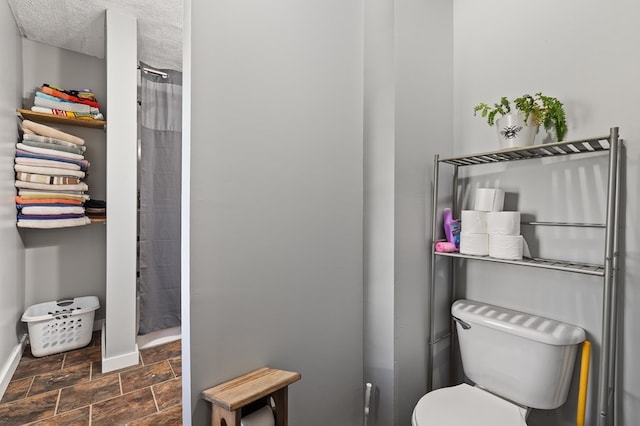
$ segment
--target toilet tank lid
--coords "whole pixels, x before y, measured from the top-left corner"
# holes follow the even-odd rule
[[[501,307],[468,300],[459,300],[453,303],[451,310],[452,315],[472,325],[476,324],[532,340],[552,345],[569,345],[581,343],[586,339],[584,330],[575,326],[550,319]]]

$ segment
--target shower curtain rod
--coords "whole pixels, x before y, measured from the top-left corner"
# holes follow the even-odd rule
[[[162,77],[163,78],[167,78],[168,74],[164,72],[150,68],[144,67],[141,68],[139,64],[136,68],[140,70],[140,68],[143,72],[148,73],[154,74]]]

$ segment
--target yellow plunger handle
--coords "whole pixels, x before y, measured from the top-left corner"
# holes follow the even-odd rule
[[[576,422],[577,426],[584,426],[586,403],[587,388],[589,371],[590,353],[591,343],[586,340],[583,343],[582,351],[579,392],[578,399],[577,418]]]

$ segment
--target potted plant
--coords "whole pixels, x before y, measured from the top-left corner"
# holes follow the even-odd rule
[[[515,113],[512,109],[511,103],[506,97],[502,97],[499,102],[491,106],[485,103],[481,103],[474,107],[474,117],[479,111],[482,117],[487,119],[488,124],[492,126],[496,124],[501,146],[505,148],[531,145],[540,124],[548,131],[554,129],[558,141],[562,141],[567,132],[566,117],[563,104],[557,98],[545,96],[538,92],[533,96],[526,94],[513,100],[515,107]]]

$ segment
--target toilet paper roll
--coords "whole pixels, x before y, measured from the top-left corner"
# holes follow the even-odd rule
[[[246,416],[241,419],[241,426],[275,426],[275,421],[272,409],[268,406],[265,406],[260,409]]]
[[[508,260],[521,260],[523,257],[523,239],[521,235],[514,236],[508,235],[491,234],[489,237],[489,256],[491,257]]]
[[[473,210],[463,210],[461,213],[461,232],[465,233],[476,234],[480,234],[487,233],[487,212],[483,211]]]
[[[520,212],[514,211],[502,211],[498,212],[486,212],[487,229],[487,233],[491,234],[508,235],[520,235]]]
[[[502,211],[504,203],[504,191],[500,189],[488,188],[478,188],[475,192],[475,197],[474,210],[487,211]]]
[[[484,233],[473,234],[461,233],[460,236],[460,253],[472,255],[485,256],[489,254],[489,238],[488,234]]]

